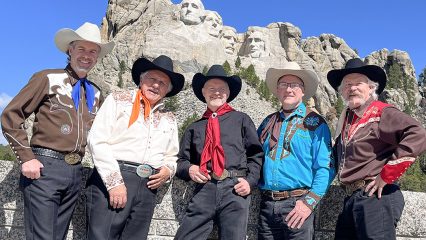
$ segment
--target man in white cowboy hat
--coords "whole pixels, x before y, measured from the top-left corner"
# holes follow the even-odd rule
[[[99,29],[95,24],[85,23],[75,31],[71,29],[62,29],[57,32],[55,38],[56,46],[63,52],[68,55],[69,62],[65,69],[44,70],[33,75],[29,82],[15,97],[4,110],[2,116],[2,129],[21,166],[20,186],[23,191],[24,201],[24,224],[27,239],[64,239],[66,234],[80,189],[82,170],[80,160],[84,156],[87,136],[93,120],[102,102],[101,93],[98,87],[92,82],[86,79],[88,73],[100,58],[111,52],[114,46],[114,42],[102,43]],[[25,128],[25,121],[33,112],[35,117],[31,141],[28,140]]]
[[[174,239],[182,240],[207,239],[213,228],[213,223],[216,223],[219,229],[219,239],[239,240],[246,239],[248,216],[252,190],[256,187],[259,179],[263,152],[257,136],[255,127],[249,116],[241,112],[235,110],[228,104],[237,96],[241,89],[241,80],[237,75],[227,76],[221,65],[213,65],[205,75],[198,73],[193,77],[192,86],[195,96],[201,101],[207,103],[207,108],[201,119],[191,124],[186,130],[181,140],[177,171],[176,175],[180,178],[187,181],[193,180],[196,184],[194,194],[189,203],[184,217]]]
[[[269,68],[266,74],[266,83],[270,91],[278,98],[282,106],[280,110],[266,117],[260,126],[258,132],[265,154],[263,168],[263,177],[260,182],[260,187],[262,194],[259,219],[258,234],[258,239],[313,239],[314,229],[313,224],[314,216],[313,211],[326,191],[335,174],[331,159],[331,138],[330,131],[324,119],[317,113],[307,108],[303,102],[309,99],[315,94],[318,84],[318,78],[315,72],[301,69],[297,62],[288,62],[283,64],[281,69]]]
[[[343,209],[338,219],[335,234],[335,239],[396,239],[396,233],[395,229],[403,210],[404,200],[401,192],[395,183],[414,161],[416,157],[426,150],[426,132],[419,122],[392,106],[377,100],[379,95],[385,88],[387,79],[386,74],[381,67],[373,65],[366,65],[359,57],[348,61],[343,69],[333,70],[328,73],[327,77],[330,84],[343,97],[346,107],[341,115],[336,128],[336,142],[334,149],[338,163],[338,179],[346,194]]]
[[[150,224],[156,202],[157,189],[174,176],[179,145],[178,140],[178,130],[176,120],[173,114],[163,107],[163,98],[173,96],[180,92],[184,85],[184,76],[173,71],[173,63],[169,57],[162,55],[151,61],[145,58],[140,58],[134,62],[132,69],[132,77],[138,89],[114,92],[107,97],[94,122],[89,137],[89,146],[92,152],[95,167],[95,171],[88,180],[87,197],[87,217],[88,227],[87,238],[91,240],[118,239],[147,239]]]

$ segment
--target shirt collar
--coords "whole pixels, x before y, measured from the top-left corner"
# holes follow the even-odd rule
[[[164,106],[164,98],[157,102],[158,103],[154,106],[151,106],[151,113],[155,112],[154,111],[162,109]],[[132,105],[136,99],[136,93],[138,90],[139,89],[134,89],[132,92]]]
[[[64,70],[70,77],[70,80],[72,85],[76,85],[74,84],[80,79],[77,74],[72,68],[70,65],[69,63]]]
[[[288,119],[292,118],[294,116],[298,116],[303,118],[305,116],[306,112],[306,107],[304,103],[302,101],[297,108],[288,116]],[[286,119],[284,114],[281,108],[280,112],[280,116],[282,119]]]

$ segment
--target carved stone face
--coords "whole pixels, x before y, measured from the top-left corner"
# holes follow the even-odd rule
[[[207,29],[207,31],[211,36],[218,37],[220,32],[221,31],[223,26],[222,19],[218,13],[214,11],[206,11],[205,20],[204,18],[204,23]]]
[[[228,54],[234,54],[236,46],[237,38],[237,36],[235,30],[231,28],[227,27],[225,29],[225,26],[222,30],[221,36],[220,38],[225,48],[225,53]]]
[[[249,55],[253,58],[258,58],[262,56],[262,55],[265,51],[265,37],[262,33],[258,31],[253,31],[249,36],[247,40],[248,40],[248,51]]]
[[[197,0],[184,0],[181,2],[180,17],[181,21],[185,23],[187,25],[197,25],[201,23],[204,16],[204,7],[201,1]]]

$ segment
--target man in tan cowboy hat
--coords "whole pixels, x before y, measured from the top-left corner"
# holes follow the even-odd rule
[[[258,239],[313,239],[314,230],[313,225],[314,216],[313,212],[335,175],[331,159],[331,138],[330,131],[324,119],[317,113],[308,109],[303,102],[309,99],[315,94],[318,84],[318,78],[315,72],[308,70],[302,70],[296,62],[286,62],[281,69],[269,68],[266,74],[266,83],[269,89],[278,99],[282,105],[280,110],[266,117],[260,126],[258,132],[265,154],[263,168],[263,177],[260,182],[260,187],[262,194],[259,219],[258,234]]]
[[[132,72],[133,79],[138,89],[115,92],[107,97],[94,122],[89,137],[89,146],[92,152],[95,168],[94,172],[88,181],[87,204],[88,239],[92,240],[117,239],[147,239],[150,224],[156,202],[156,190],[175,175],[178,146],[178,130],[176,120],[172,113],[163,108],[163,98],[173,96],[180,92],[184,85],[184,76],[174,72],[172,60],[166,56],[162,55],[151,61],[145,58],[140,58],[133,63]]]
[[[99,58],[103,57],[113,49],[114,42],[102,43],[99,29],[95,24],[85,23],[75,31],[71,29],[62,29],[57,32],[55,38],[56,45],[60,50],[68,55],[69,62],[65,69],[44,70],[33,75],[29,82],[15,97],[4,110],[2,116],[2,129],[21,166],[20,186],[23,192],[24,200],[24,220],[27,239],[65,239],[67,231],[80,189],[82,170],[80,162],[84,155],[88,131],[102,101],[100,89],[86,78],[88,73],[94,66]],[[24,127],[25,121],[33,112],[35,117],[31,141],[29,141]]]
[[[207,108],[201,119],[191,124],[186,130],[182,138],[178,157],[177,176],[187,181],[191,180],[196,183],[194,195],[189,203],[184,217],[174,239],[182,240],[207,239],[213,228],[213,223],[216,223],[219,229],[219,240],[239,240],[246,239],[249,206],[251,199],[251,192],[257,185],[260,173],[263,152],[257,136],[255,127],[249,116],[241,112],[235,110],[228,104],[237,96],[241,89],[241,80],[237,75],[227,76],[221,65],[213,65],[205,75],[198,73],[193,77],[192,86],[194,93],[199,100],[207,104]]]
[[[357,58],[348,61],[343,69],[333,70],[328,73],[327,77],[330,84],[343,97],[346,107],[341,115],[336,128],[336,143],[334,148],[338,161],[338,179],[346,194],[343,210],[339,216],[336,227],[335,239],[396,239],[396,233],[395,229],[403,210],[404,200],[398,186],[394,184],[414,161],[416,157],[426,150],[426,132],[419,122],[392,106],[377,100],[378,96],[385,88],[387,79],[384,70],[378,66],[365,64],[361,59]]]

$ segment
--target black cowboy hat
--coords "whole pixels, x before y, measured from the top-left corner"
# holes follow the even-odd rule
[[[229,98],[228,96],[227,102],[230,102],[237,96],[241,89],[242,83],[240,78],[236,75],[231,76],[227,76],[223,66],[219,65],[213,65],[208,71],[206,75],[204,75],[201,73],[196,73],[193,78],[192,82],[192,86],[194,93],[199,100],[203,102],[207,102],[206,101],[202,93],[202,89],[204,85],[207,81],[211,79],[216,78],[220,79],[224,81],[228,84],[230,91]]]
[[[366,65],[362,60],[358,58],[354,58],[347,61],[344,69],[332,70],[328,72],[327,77],[328,81],[333,88],[337,91],[339,86],[346,75],[353,73],[359,73],[367,76],[370,80],[378,83],[380,85],[376,91],[378,95],[385,89],[387,79],[385,71],[381,67],[374,65]]]
[[[185,79],[183,75],[173,71],[173,64],[172,60],[168,57],[164,55],[160,55],[160,56],[153,60],[152,62],[147,59],[143,57],[136,60],[133,65],[132,70],[132,77],[135,84],[139,87],[141,73],[145,72],[149,70],[158,70],[163,72],[168,75],[171,81],[172,86],[173,86],[171,91],[167,93],[165,97],[170,97],[175,95],[180,92],[183,88]]]

